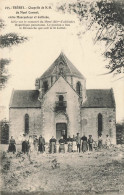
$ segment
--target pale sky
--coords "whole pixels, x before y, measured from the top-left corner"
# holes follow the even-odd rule
[[[54,20],[72,20],[76,22],[72,26],[65,30],[26,30],[20,30],[11,23],[7,16],[16,15],[14,9],[8,10],[4,9],[5,6],[23,5],[28,6],[37,6],[50,5],[49,1],[43,0],[44,1],[34,0],[27,1],[21,0],[1,0],[2,14],[2,19],[4,19],[7,25],[2,33],[4,34],[9,32],[13,32],[20,33],[20,35],[29,36],[29,41],[14,47],[1,50],[2,58],[9,58],[12,60],[9,66],[9,73],[11,74],[11,78],[10,78],[6,88],[1,92],[1,100],[0,106],[5,106],[6,108],[5,116],[8,118],[8,110],[10,98],[13,89],[35,89],[35,79],[43,74],[43,73],[53,62],[59,55],[62,50],[65,54],[81,73],[85,76],[86,80],[86,85],[87,89],[113,88],[115,97],[117,114],[116,115],[117,122],[124,118],[124,79],[118,80],[111,75],[100,76],[100,74],[105,73],[107,70],[104,68],[106,64],[102,55],[101,54],[102,50],[101,50],[100,44],[93,45],[93,33],[89,31],[85,34],[79,39],[77,35],[81,27],[75,15],[71,15],[67,14],[65,15],[56,12],[52,5],[52,10],[40,10],[40,15],[48,16]],[[60,1],[56,0],[55,3]]]

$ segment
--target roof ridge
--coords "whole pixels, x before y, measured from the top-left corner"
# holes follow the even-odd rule
[[[72,72],[69,66],[68,65],[67,59],[65,58],[67,58],[63,52],[60,52],[63,54],[59,54],[63,56],[69,69],[72,75]]]

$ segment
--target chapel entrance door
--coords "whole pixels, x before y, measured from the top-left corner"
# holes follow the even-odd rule
[[[67,139],[67,124],[65,123],[56,123],[56,138],[58,141],[61,137],[62,135],[64,139]]]

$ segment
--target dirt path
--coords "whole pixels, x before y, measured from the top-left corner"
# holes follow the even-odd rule
[[[123,193],[124,195],[124,148],[122,147],[119,148],[115,147],[108,150],[96,151],[89,153],[77,153],[55,154],[32,154],[30,159],[25,155],[18,156],[11,154],[5,154],[5,156],[2,160],[2,179],[4,182],[2,186],[2,191],[9,192],[46,192],[58,194],[62,193],[69,194],[77,193],[82,194],[99,194],[107,194],[116,193],[114,194]]]

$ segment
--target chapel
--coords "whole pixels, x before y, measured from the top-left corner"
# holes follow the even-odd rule
[[[62,51],[59,56],[45,72],[40,77],[36,79],[35,84],[35,90],[13,90],[11,97],[9,108],[10,135],[14,137],[17,140],[19,140],[19,136],[25,133],[31,135],[35,136],[35,135],[39,136],[42,135],[45,139],[47,143],[53,135],[58,141],[62,135],[66,140],[68,136],[72,137],[78,133],[80,133],[80,137],[84,135],[87,136],[91,135],[96,142],[98,140],[98,136],[102,134],[104,140],[108,134],[109,135],[113,144],[116,144],[116,110],[113,89],[86,89],[86,79],[77,69],[65,55]]]

